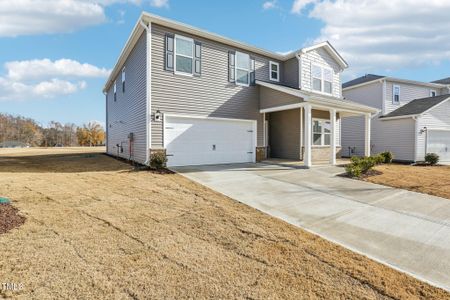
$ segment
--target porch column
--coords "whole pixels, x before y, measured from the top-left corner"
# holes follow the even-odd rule
[[[304,130],[305,128],[304,153],[304,165],[308,168],[312,166],[311,151],[311,145],[312,137],[311,139],[312,131],[312,127],[311,129],[312,123],[312,109],[310,104],[306,104],[304,107],[305,115],[305,125]]]
[[[335,165],[336,163],[336,110],[334,109],[330,109],[329,114],[330,112],[330,122],[331,126],[330,131],[331,131],[330,140],[331,153],[330,154],[330,163],[331,165]]]
[[[367,157],[371,155],[371,114],[369,113],[367,114],[365,114],[365,156]]]

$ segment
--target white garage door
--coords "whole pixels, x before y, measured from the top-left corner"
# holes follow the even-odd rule
[[[446,162],[450,161],[450,131],[440,130],[428,130],[428,136],[427,153],[435,153],[439,155],[441,161],[446,161]]]
[[[166,116],[164,127],[164,143],[168,157],[168,166],[200,165],[207,164],[239,163],[248,162],[253,162],[255,158],[255,152],[256,130],[254,121],[221,119],[184,117],[176,116]]]

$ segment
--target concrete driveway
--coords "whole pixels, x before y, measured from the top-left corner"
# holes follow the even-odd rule
[[[289,166],[264,164],[236,164],[211,166],[181,167],[174,169],[189,178],[248,205],[319,235],[327,239],[433,284],[450,290],[450,200],[340,177],[335,175],[343,172],[343,168],[332,166],[320,166],[309,169]]]

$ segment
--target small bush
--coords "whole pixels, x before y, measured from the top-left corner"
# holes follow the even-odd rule
[[[384,158],[384,162],[382,163],[388,163],[386,164],[392,163],[394,157],[392,152],[388,151],[386,151],[379,154],[379,155],[383,157]]]
[[[360,165],[363,173],[365,173],[371,169],[376,165],[376,161],[375,157],[364,157],[362,160],[361,158]]]
[[[439,161],[439,156],[437,154],[433,153],[429,153],[425,155],[425,160],[428,164],[432,165],[436,165]]]
[[[352,164],[354,163],[347,165],[345,168],[346,172],[349,177],[360,177],[362,175],[362,171],[361,167],[357,164]]]
[[[365,174],[375,166],[384,162],[384,157],[380,155],[376,155],[378,156],[364,157],[351,157],[351,162],[350,164],[346,166],[346,172],[348,176],[353,177],[359,177],[363,174]]]
[[[373,156],[374,161],[375,159],[375,164],[378,165],[385,163],[385,157],[383,155],[379,154],[375,156]]]
[[[162,152],[155,152],[151,154],[150,161],[150,167],[158,170],[166,167],[167,159],[167,157],[165,153],[161,151]]]

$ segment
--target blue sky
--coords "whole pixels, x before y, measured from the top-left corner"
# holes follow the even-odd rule
[[[15,1],[1,0],[0,10],[0,111],[34,118],[45,125],[51,120],[80,124],[94,120],[104,122],[105,114],[104,97],[101,91],[108,72],[113,66],[139,15],[143,10],[183,22],[269,50],[283,52],[297,49],[322,40],[329,40],[351,65],[344,73],[344,81],[369,72],[424,81],[429,81],[450,76],[450,23],[445,13],[450,7],[440,3],[429,5],[427,10],[423,10],[417,1],[375,1],[337,0],[333,1],[305,0],[246,1],[164,0],[26,0],[19,4]],[[387,12],[386,5],[391,7]]]

